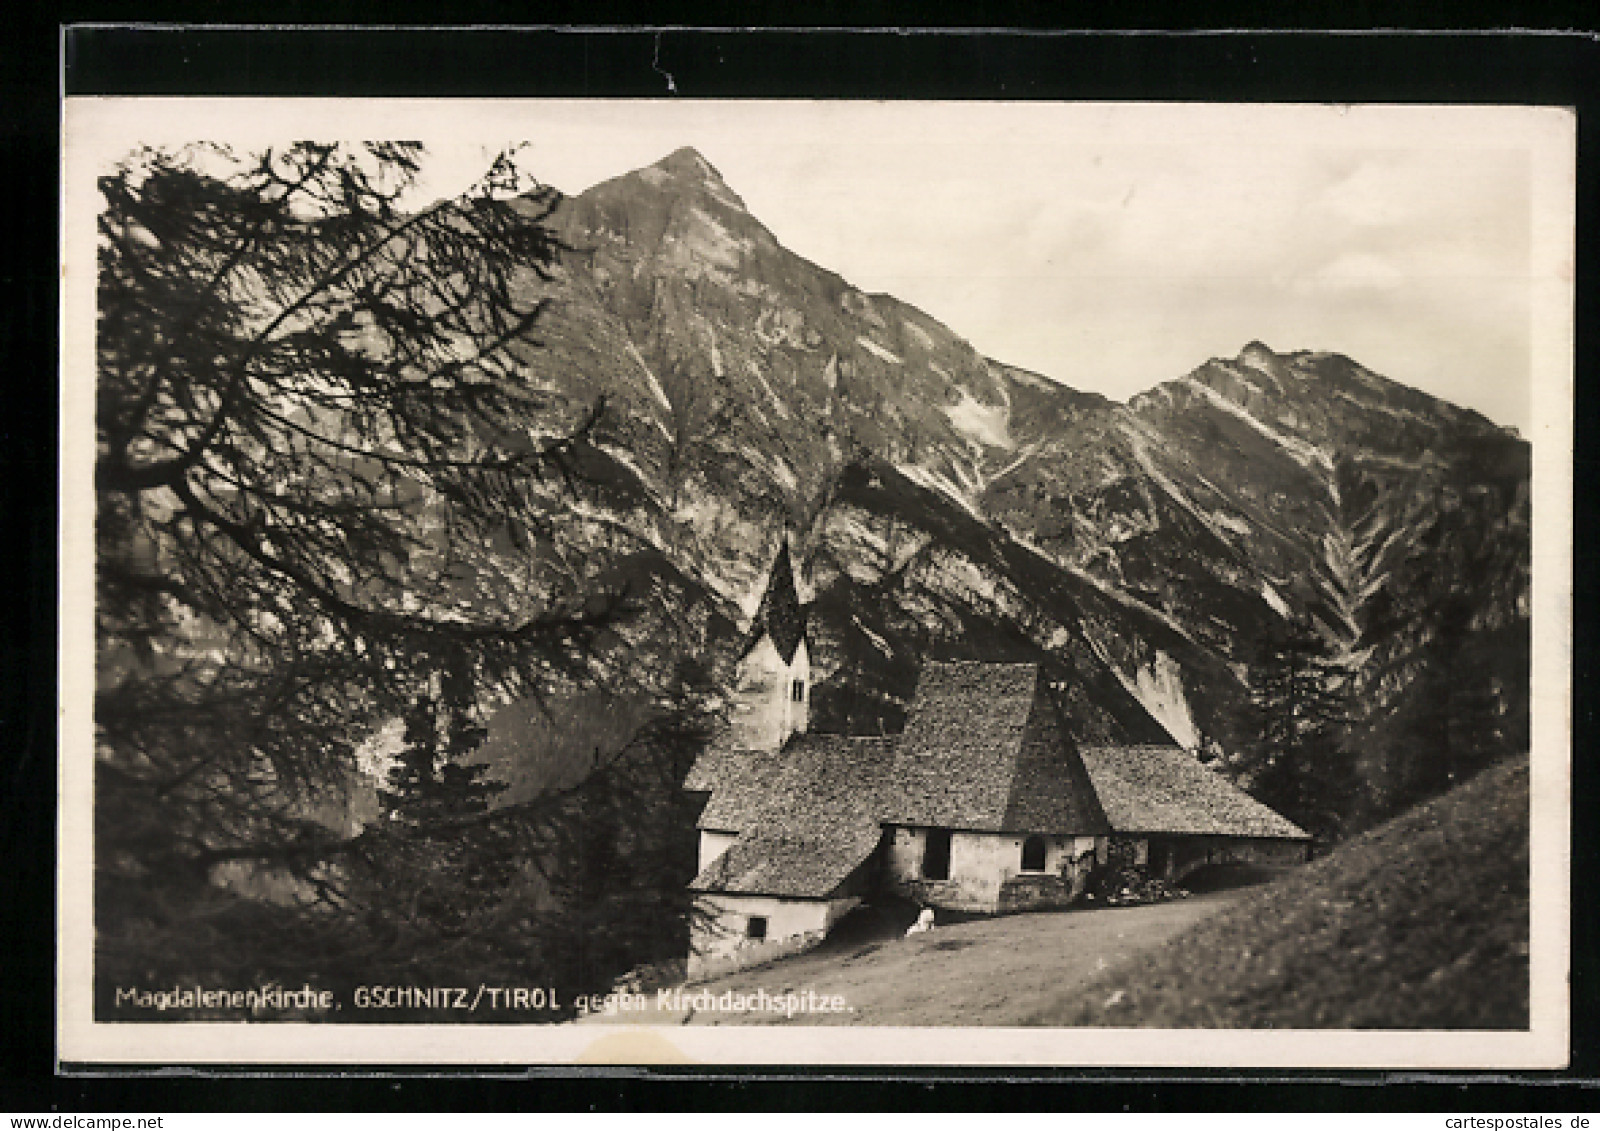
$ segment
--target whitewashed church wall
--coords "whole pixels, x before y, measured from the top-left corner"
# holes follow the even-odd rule
[[[926,829],[898,827],[890,839],[886,860],[889,886],[903,895],[934,906],[966,911],[992,911],[1015,904],[1015,897],[1006,895],[1006,886],[1020,877],[1082,877],[1093,864],[1092,858],[1103,837],[1048,837],[1044,871],[1022,873],[1021,858],[1025,835],[960,832],[952,834],[949,877],[943,881],[924,878],[921,867],[926,846]],[[1060,903],[1059,894],[1050,889],[1048,903]]]
[[[692,979],[706,978],[801,952],[819,944],[833,924],[861,901],[854,897],[829,900],[801,900],[765,896],[705,895],[698,901],[706,920],[693,925],[687,975]],[[768,919],[765,939],[748,938],[748,920],[756,915]]]
[[[737,833],[701,830],[700,834],[697,870],[702,871],[739,838]]]
[[[798,646],[792,661],[787,670],[785,686],[791,689],[796,680],[802,685],[802,697],[798,702],[794,700],[792,693],[785,696],[787,708],[787,726],[790,733],[804,733],[808,731],[811,688],[811,678],[808,647],[803,639]]]
[[[732,738],[743,749],[772,750],[781,747],[792,732],[807,730],[810,691],[810,672],[808,652],[803,641],[797,650],[792,664],[785,664],[770,638],[764,636],[741,664],[731,715]],[[804,681],[804,696],[801,702],[793,702],[792,690],[795,679]]]

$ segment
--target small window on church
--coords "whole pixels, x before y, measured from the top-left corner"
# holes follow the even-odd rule
[[[1022,872],[1043,872],[1045,869],[1047,846],[1045,838],[1037,835],[1031,835],[1025,839],[1022,846],[1021,867]]]
[[[752,916],[747,920],[747,938],[754,940],[762,940],[767,937],[768,919],[764,917]]]
[[[805,684],[803,680],[798,679],[793,681],[792,686],[792,700],[798,703],[804,701],[805,691]]]

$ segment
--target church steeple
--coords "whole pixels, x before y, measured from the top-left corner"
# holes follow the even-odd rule
[[[787,535],[779,546],[764,593],[753,620],[739,665],[733,719],[737,743],[748,750],[772,750],[781,747],[794,732],[804,733],[809,727],[810,669],[805,610],[799,598]]]
[[[786,536],[781,543],[770,573],[766,590],[751,627],[751,644],[756,643],[763,632],[770,637],[785,665],[793,664],[797,649],[805,638],[805,613],[800,603],[796,587],[788,540]]]

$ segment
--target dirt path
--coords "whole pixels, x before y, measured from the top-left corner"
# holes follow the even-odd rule
[[[658,1008],[658,994],[647,995],[648,1009],[587,1017],[586,1022],[653,1024],[840,1024],[898,1026],[1019,1024],[1041,1004],[1132,955],[1158,945],[1194,923],[1231,905],[1244,893],[1236,888],[1153,905],[1014,915],[954,924],[911,938],[894,937],[843,948],[829,944],[811,953],[686,988],[683,994],[752,995],[762,989],[771,997],[803,996],[843,997],[845,1012],[831,1013],[731,1012],[716,1009]]]

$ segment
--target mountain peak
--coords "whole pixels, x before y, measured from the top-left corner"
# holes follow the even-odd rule
[[[743,209],[743,202],[728,186],[719,173],[696,149],[685,145],[648,167],[658,178],[663,174],[682,187],[698,186],[726,204]]]
[[[1269,347],[1259,340],[1252,340],[1243,347],[1238,356],[1238,362],[1245,364],[1269,364],[1277,360],[1277,355]]]
[[[682,146],[655,163],[654,167],[677,176],[687,175],[699,177],[719,177],[715,170],[693,146]]]

